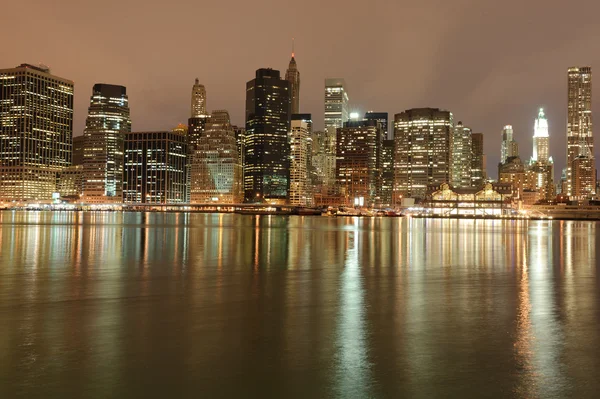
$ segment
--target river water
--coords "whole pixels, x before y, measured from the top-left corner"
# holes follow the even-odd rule
[[[344,218],[234,215],[230,214],[0,212],[0,397],[89,398],[178,397],[373,398],[499,397],[530,398],[596,397],[600,391],[600,280],[597,254],[600,238],[597,222],[414,219],[408,218]]]

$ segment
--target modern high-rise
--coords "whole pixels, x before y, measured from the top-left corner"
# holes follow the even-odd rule
[[[472,145],[471,149],[472,153],[471,158],[471,187],[483,187],[484,184],[487,177],[485,167],[484,140],[483,133],[472,133],[471,138]]]
[[[393,139],[383,140],[381,155],[381,183],[379,195],[381,205],[385,207],[394,206],[393,196],[394,178],[394,151],[395,145]]]
[[[0,201],[27,201],[50,200],[56,190],[57,174],[71,164],[73,123],[73,82],[51,74],[48,67],[23,64],[14,68],[0,69]]]
[[[377,112],[369,111],[364,114],[364,119],[369,120],[376,120],[380,122],[383,135],[382,140],[386,140],[392,137],[389,137],[389,117],[387,112]]]
[[[210,121],[206,126],[204,134],[200,139],[193,153],[191,161],[191,203],[198,204],[204,204],[213,202],[224,203],[240,203],[242,199],[242,167],[237,151],[237,143],[234,129],[230,122],[229,113],[225,110],[216,110],[212,112]]]
[[[451,175],[450,184],[456,188],[460,188],[471,187],[472,150],[472,130],[468,127],[464,126],[462,122],[459,121],[453,130],[451,144]]]
[[[585,199],[595,195],[596,177],[594,147],[592,132],[592,73],[590,67],[573,67],[568,69],[568,101],[567,124],[567,195],[576,199]],[[575,167],[581,169],[576,171]]]
[[[175,131],[155,131],[153,132],[130,132],[125,134],[125,151],[123,193],[123,201],[128,204],[177,204],[186,202],[187,168],[187,141],[185,135]]]
[[[327,78],[325,81],[325,116],[324,121],[325,129],[336,128],[341,128],[345,122],[349,120],[349,98],[344,79],[340,78]],[[335,129],[332,134],[335,134]]]
[[[309,172],[309,140],[310,136],[308,128],[308,124],[306,120],[292,117],[291,123],[290,140],[290,178],[289,199],[290,205],[301,206],[306,206],[312,204],[312,190],[310,189]]]
[[[288,81],[281,78],[279,71],[265,68],[256,70],[256,78],[246,83],[246,130],[245,153],[244,188],[246,202],[258,202],[283,203],[287,202],[289,187],[289,145],[288,136],[290,124],[290,85]]]
[[[454,127],[453,116],[451,112],[434,108],[411,109],[395,115],[394,128],[395,152],[395,193],[404,197],[425,198],[428,185],[435,185],[450,182],[450,148],[452,132]]]
[[[200,84],[198,78],[196,78],[195,83],[192,89],[191,100],[191,118],[199,118],[207,116],[207,112],[206,101],[207,100],[206,91],[204,85]]]
[[[380,176],[380,171],[377,164],[377,143],[383,133],[379,122],[375,120],[353,120],[345,123],[343,128],[337,128],[336,153],[336,182],[345,205],[373,206],[377,199],[377,186]]]
[[[85,141],[86,137],[83,135],[79,136],[74,136],[72,141],[73,145],[72,154],[72,160],[71,165],[83,165],[84,159],[84,153]]]
[[[292,50],[291,60],[290,60],[288,68],[286,72],[285,78],[290,84],[290,94],[291,110],[291,114],[299,114],[300,79],[300,73],[298,70],[294,51]]]
[[[313,126],[312,115],[308,113],[304,113],[300,114],[291,114],[291,125],[294,125],[295,121],[297,126],[301,122],[306,123],[307,132],[307,136],[304,141],[306,154],[305,158],[306,160],[306,167],[308,176],[306,197],[308,201],[307,205],[312,205],[314,196],[314,186],[318,180],[316,168],[314,167],[313,156],[315,152],[315,146],[313,132]]]
[[[239,163],[242,167],[242,175],[241,179],[242,185],[243,190],[243,184],[244,180],[243,175],[243,171],[245,163],[245,128],[243,127],[233,125],[232,127],[234,131],[236,140]]]
[[[94,84],[84,132],[83,190],[82,201],[86,203],[107,203],[122,202],[123,169],[124,143],[125,134],[131,131],[131,123],[129,105],[125,87],[111,84]]]
[[[502,131],[501,156],[500,163],[504,164],[507,160],[509,158],[518,156],[518,145],[513,136],[513,129],[512,125],[505,125]]]
[[[542,108],[540,108],[539,111],[538,116],[535,120],[534,125],[533,148],[533,152],[532,161],[535,162],[549,162],[549,133],[548,122],[546,117]]]

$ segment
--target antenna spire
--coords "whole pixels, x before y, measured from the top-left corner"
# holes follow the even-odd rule
[[[294,38],[292,38],[292,57],[293,59],[295,55],[294,48]]]

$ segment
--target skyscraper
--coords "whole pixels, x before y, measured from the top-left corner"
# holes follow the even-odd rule
[[[244,179],[245,201],[250,202],[260,202],[283,203],[287,201],[289,186],[289,145],[288,136],[290,124],[290,83],[286,80],[281,79],[279,71],[271,69],[257,69],[255,79],[247,82],[246,95],[246,130]]]
[[[71,165],[73,121],[73,82],[69,80],[52,75],[47,67],[23,64],[14,68],[0,70],[0,199],[7,201],[25,201],[48,200],[52,198],[52,193],[56,191],[57,172]]]
[[[380,193],[379,193],[381,205],[385,207],[393,206],[394,204],[393,198],[394,176],[394,151],[395,145],[393,139],[383,140],[381,155],[381,182]]]
[[[425,198],[428,185],[442,184],[450,181],[450,148],[452,131],[454,125],[452,112],[434,108],[411,109],[395,115],[394,129],[395,149],[395,189],[397,193],[405,197]]]
[[[483,133],[472,133],[471,138],[472,144],[471,151],[472,149],[471,162],[471,183],[472,187],[483,187],[485,180],[487,176],[485,169],[484,139]]]
[[[86,136],[82,135],[80,136],[74,136],[72,141],[73,145],[72,160],[71,165],[83,165],[84,159],[84,149]]]
[[[312,204],[312,198],[310,197],[311,191],[309,187],[309,175],[308,170],[309,164],[308,160],[309,152],[309,138],[310,138],[307,121],[300,118],[292,118],[291,122],[290,143],[290,180],[289,199],[291,205],[300,206],[306,206]]]
[[[535,120],[534,125],[533,148],[533,152],[532,161],[548,162],[549,158],[549,143],[548,122],[545,116],[544,112],[542,108],[540,108],[538,116]]]
[[[184,135],[176,131],[156,131],[154,132],[130,132],[125,134],[125,159],[123,191],[123,201],[128,204],[177,204],[186,202],[187,166],[187,143]]]
[[[507,159],[513,157],[518,156],[518,146],[517,142],[513,139],[513,129],[512,125],[505,125],[502,131],[501,155],[501,159],[500,163],[506,163]]]
[[[592,131],[592,76],[590,67],[573,67],[568,69],[568,98],[567,133],[567,196],[579,199],[589,198],[595,195],[596,177],[594,150]],[[581,170],[575,171],[576,166]]]
[[[295,58],[295,53],[292,47],[292,53],[288,68],[286,72],[285,78],[290,84],[290,94],[291,110],[291,114],[298,114],[299,112],[300,79],[300,72],[298,71],[297,64]]]
[[[343,125],[349,118],[349,99],[344,79],[338,78],[329,78],[325,80],[325,129],[343,127]],[[335,135],[335,130],[331,133]]]
[[[452,186],[457,188],[470,187],[471,183],[472,153],[472,132],[470,128],[466,127],[459,121],[453,130],[451,148],[451,178],[450,182]]]
[[[125,87],[111,84],[94,84],[84,134],[83,201],[89,203],[122,202],[124,134],[131,131],[130,111]]]
[[[343,128],[337,128],[336,153],[336,181],[346,205],[372,206],[377,198],[377,186],[380,176],[380,171],[377,164],[377,141],[382,136],[380,123],[376,120],[368,120],[356,121],[352,120],[345,123]]]
[[[212,202],[225,203],[240,203],[242,199],[242,167],[237,151],[237,144],[234,129],[230,122],[229,113],[225,110],[217,110],[212,112],[210,121],[206,126],[204,134],[200,139],[193,153],[191,161],[191,203],[208,203]]]
[[[204,85],[200,84],[198,78],[196,78],[195,83],[192,89],[191,102],[191,118],[199,118],[207,116],[206,97],[206,91]]]
[[[369,120],[376,120],[380,122],[383,135],[382,140],[386,140],[391,137],[389,137],[389,118],[387,112],[376,112],[370,111],[365,113],[364,119]]]

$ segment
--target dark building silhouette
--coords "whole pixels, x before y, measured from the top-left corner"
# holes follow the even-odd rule
[[[75,166],[79,165],[83,165],[84,159],[84,152],[85,136],[73,136],[73,145],[72,162],[71,164]]]
[[[258,69],[256,73],[256,78],[248,82],[246,88],[246,118],[244,188],[246,202],[260,202],[265,201],[277,203],[283,203],[287,201],[289,188],[289,149],[288,134],[290,127],[291,104],[290,99],[290,83],[286,80],[281,79],[279,71],[271,69]]]

